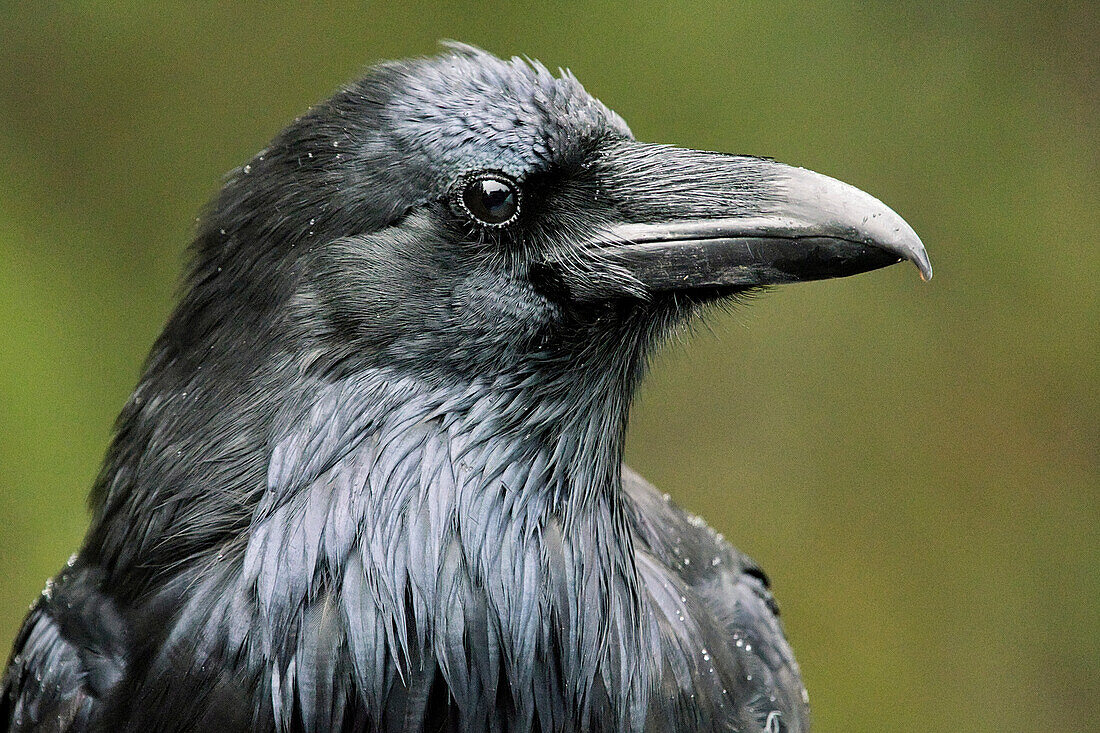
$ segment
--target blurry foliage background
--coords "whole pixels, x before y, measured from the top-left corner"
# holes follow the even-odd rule
[[[771,573],[822,731],[1095,731],[1100,711],[1100,303],[1099,16],[1096,3],[759,2],[713,3],[252,3],[44,2],[0,3],[0,640],[12,639],[28,604],[79,543],[86,523],[84,500],[118,412],[170,307],[194,217],[228,170],[246,160],[287,122],[377,59],[435,52],[438,38],[463,39],[503,55],[524,54],[573,69],[588,88],[627,118],[639,139],[767,155],[836,176],[880,196],[913,223],[932,255],[937,276],[925,286],[908,265],[850,279],[780,289],[661,351],[634,413],[628,458],[634,466],[757,558]]]

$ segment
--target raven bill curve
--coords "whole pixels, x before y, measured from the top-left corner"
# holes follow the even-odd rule
[[[870,194],[831,177],[766,159],[716,155],[711,158],[698,158],[687,164],[698,167],[698,184],[690,184],[690,171],[682,160],[668,183],[669,190],[684,201],[694,192],[700,200],[721,202],[723,181],[733,186],[750,181],[752,202],[744,216],[727,214],[734,206],[724,207],[718,217],[700,216],[696,206],[682,216],[673,209],[668,221],[617,224],[599,232],[590,244],[609,263],[625,268],[650,292],[716,288],[742,288],[841,277],[869,271],[907,260],[915,264],[923,280],[932,278],[932,266],[920,238],[898,214]],[[676,155],[678,149],[655,145],[654,157]],[[649,189],[662,183],[649,178]],[[647,172],[651,175],[661,167],[653,165]],[[722,173],[724,165],[732,168],[729,175]]]

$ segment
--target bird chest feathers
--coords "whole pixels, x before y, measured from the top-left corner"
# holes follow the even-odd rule
[[[531,399],[519,378],[491,385],[475,384],[463,392],[427,389],[413,380],[383,373],[324,386],[272,450],[265,495],[258,504],[244,545],[236,556],[222,554],[197,574],[195,589],[168,644],[174,656],[200,668],[236,658],[271,691],[274,719],[288,723],[303,710],[314,720],[333,693],[317,682],[350,675],[364,710],[402,709],[404,716],[439,714],[418,708],[440,684],[471,731],[504,725],[482,701],[504,695],[517,718],[553,731],[586,720],[615,728],[643,728],[650,706],[672,709],[669,700],[650,700],[673,689],[687,712],[711,696],[722,706],[722,689],[733,685],[703,663],[694,638],[670,632],[692,621],[694,592],[639,544],[632,513],[616,484],[621,443],[615,432],[576,425],[576,404],[559,399]],[[252,629],[235,624],[243,605],[266,624]]]

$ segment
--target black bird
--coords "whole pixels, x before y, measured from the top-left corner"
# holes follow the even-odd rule
[[[15,643],[0,695],[0,719],[8,730],[101,731],[647,730],[806,731],[807,699],[763,572],[696,517],[674,505],[621,463],[628,410],[650,349],[704,306],[773,284],[845,276],[909,259],[931,276],[925,249],[908,224],[875,198],[830,178],[772,161],[635,142],[624,120],[589,95],[571,74],[453,44],[441,56],[382,64],[294,122],[229,179],[199,226],[185,290],[125,407],[92,495],[93,520],[84,544],[36,601]]]

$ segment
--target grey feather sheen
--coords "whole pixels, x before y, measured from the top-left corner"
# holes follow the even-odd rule
[[[180,618],[206,619],[204,628],[178,627],[169,646],[198,644],[196,663],[224,644],[231,656],[273,661],[271,688],[276,717],[286,721],[297,703],[304,706],[323,670],[311,660],[347,655],[361,694],[378,711],[397,680],[409,687],[423,668],[437,664],[467,729],[478,730],[501,683],[511,696],[522,729],[537,720],[542,730],[557,730],[597,717],[618,720],[622,729],[641,730],[662,660],[692,652],[661,648],[667,602],[652,603],[640,586],[631,536],[613,487],[619,487],[623,404],[580,405],[569,395],[537,395],[531,377],[498,378],[460,390],[432,388],[412,378],[378,370],[318,387],[307,399],[306,416],[281,433],[273,446],[266,494],[255,510],[247,546],[239,560],[211,568]],[[226,625],[235,615],[223,607],[250,596],[266,623],[250,629]],[[619,402],[621,390],[587,391],[594,400]],[[342,635],[314,619],[336,615]]]
[[[557,77],[538,61],[514,57],[506,62],[474,47],[449,43],[451,52],[441,57],[396,63],[390,67],[402,77],[403,94],[392,99],[386,107],[384,128],[393,137],[389,144],[436,161],[439,172],[485,168],[496,169],[516,178],[551,163],[560,152],[587,135],[612,131],[630,138],[630,129],[622,118],[586,92],[578,80],[565,70]]]

